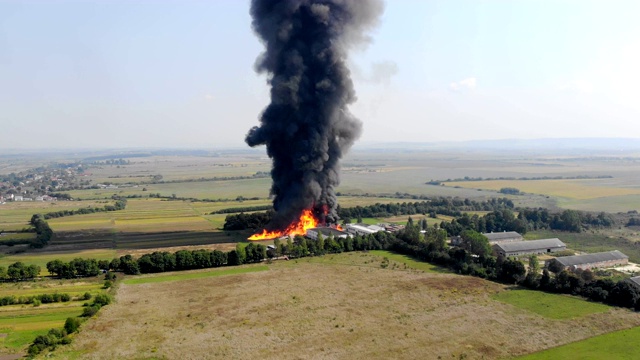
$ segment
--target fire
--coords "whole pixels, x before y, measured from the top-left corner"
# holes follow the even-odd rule
[[[277,238],[288,235],[294,236],[297,235],[305,235],[307,229],[313,228],[317,226],[318,221],[313,215],[312,210],[304,210],[300,216],[297,222],[291,224],[283,231],[267,231],[265,228],[261,233],[255,234],[248,238],[250,240],[263,240]]]

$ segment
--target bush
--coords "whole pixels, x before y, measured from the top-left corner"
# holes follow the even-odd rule
[[[86,293],[82,296],[81,300],[89,300],[93,297],[92,296],[89,292],[84,292]]]
[[[65,331],[69,334],[77,332],[79,327],[81,323],[80,319],[76,317],[71,317],[66,319],[64,326]]]
[[[107,289],[113,286],[112,282],[110,280],[107,280],[104,282],[103,289]]]
[[[109,295],[105,294],[99,294],[95,296],[93,303],[94,306],[98,306],[99,307],[107,305],[111,303],[111,298]]]
[[[86,307],[83,309],[83,313],[80,315],[83,317],[91,317],[97,313],[101,307],[93,305],[91,306]]]

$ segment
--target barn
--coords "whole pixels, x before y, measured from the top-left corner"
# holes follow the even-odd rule
[[[580,269],[584,270],[586,269],[611,267],[619,265],[624,265],[628,263],[628,256],[617,250],[612,251],[588,254],[563,257],[560,257],[546,261],[544,266],[548,266],[549,263],[554,260],[558,262],[566,268],[573,270]]]
[[[497,232],[483,233],[483,235],[488,238],[489,242],[491,245],[499,243],[508,242],[519,241],[523,241],[522,235],[517,232],[509,231],[511,232]]]
[[[514,241],[494,244],[492,247],[495,254],[506,256],[514,256],[536,254],[542,254],[556,252],[566,250],[566,246],[563,242],[556,238],[549,239],[525,241]]]

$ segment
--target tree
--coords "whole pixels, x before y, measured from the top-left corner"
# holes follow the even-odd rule
[[[500,269],[499,274],[500,279],[506,282],[511,284],[516,283],[522,281],[526,272],[524,265],[519,261],[511,259],[506,259],[502,264]]]
[[[239,242],[236,246],[236,252],[238,260],[238,265],[243,264],[246,262],[246,257],[247,259],[245,248]]]
[[[460,236],[462,239],[460,246],[461,247],[467,250],[471,253],[482,257],[486,257],[492,254],[492,249],[490,245],[487,237],[475,231],[471,230],[466,230],[461,233]]]
[[[237,250],[232,250],[227,253],[227,264],[231,266],[240,265],[242,264],[239,256]]]
[[[529,258],[529,263],[527,271],[530,273],[538,274],[540,269],[538,257],[535,255],[531,255]]]
[[[548,263],[547,268],[548,270],[556,274],[560,273],[563,269],[564,271],[564,267],[557,259],[553,259]]]

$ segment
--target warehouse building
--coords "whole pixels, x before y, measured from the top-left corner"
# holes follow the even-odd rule
[[[345,224],[346,232],[352,235],[362,235],[366,236],[367,235],[376,233],[380,231],[385,231],[385,229],[379,226],[373,225],[362,224]]]
[[[518,241],[524,241],[522,235],[516,232],[511,231],[509,232],[499,232],[483,233],[483,235],[488,238],[489,242],[491,245],[499,243]]]
[[[317,227],[315,228],[311,228],[306,230],[306,236],[311,239],[316,240],[318,239],[318,235],[321,234],[325,239],[331,235],[335,238],[347,238],[348,234],[346,232],[338,230],[333,228],[327,227]]]
[[[556,252],[566,250],[566,246],[563,242],[556,238],[546,239],[526,241],[514,241],[494,244],[492,247],[495,254],[506,256],[514,256],[536,254],[542,254]]]
[[[604,268],[628,264],[628,256],[615,249],[614,251],[603,252],[590,254],[560,257],[546,261],[544,266],[548,266],[551,261],[556,261],[566,268],[572,270],[581,269],[583,270],[597,268]]]

